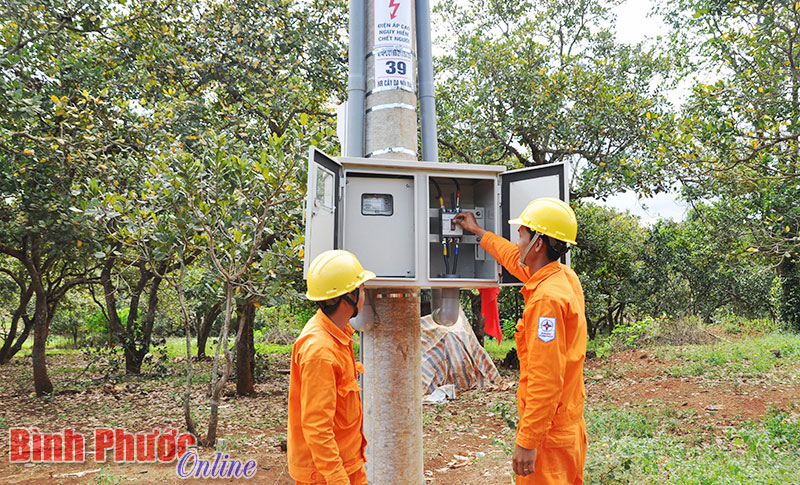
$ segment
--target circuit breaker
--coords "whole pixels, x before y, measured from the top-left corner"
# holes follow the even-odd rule
[[[428,276],[431,281],[458,279],[483,280],[496,280],[497,264],[493,259],[486,260],[485,253],[480,247],[480,240],[474,235],[465,231],[452,220],[461,211],[471,212],[481,216],[480,226],[494,230],[497,217],[498,187],[497,173],[483,174],[458,173],[448,175],[433,172],[427,176],[429,227],[429,269]]]
[[[459,212],[473,212],[480,226],[515,242],[517,234],[506,221],[518,216],[531,200],[541,197],[554,197],[567,201],[566,166],[562,164],[508,171],[503,166],[441,163],[339,157],[335,159],[312,147],[310,151],[308,170],[308,196],[306,201],[305,270],[316,255],[328,249],[343,249],[354,252],[364,267],[376,272],[377,277],[366,284],[373,286],[397,286],[443,288],[477,288],[520,283],[480,247],[480,239],[463,229],[452,220]]]

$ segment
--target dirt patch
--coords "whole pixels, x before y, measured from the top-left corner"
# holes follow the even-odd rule
[[[44,432],[55,432],[68,427],[85,434],[90,453],[94,444],[94,427],[122,427],[135,433],[167,428],[184,429],[181,405],[183,382],[180,375],[159,379],[151,377],[118,378],[106,383],[88,372],[75,379],[86,364],[81,355],[59,355],[48,358],[55,388],[70,391],[46,400],[33,397],[29,359],[18,358],[1,369],[0,387],[0,483],[17,484],[139,483],[198,484],[209,480],[179,480],[174,464],[85,463],[81,464],[9,464],[8,427],[35,427]],[[606,359],[591,359],[586,364],[587,409],[614,406],[644,414],[665,415],[678,420],[678,430],[695,428],[699,425],[715,426],[719,433],[746,420],[760,420],[771,408],[783,409],[800,402],[800,386],[794,373],[785,379],[715,380],[703,377],[671,377],[668,370],[680,362],[658,360],[650,349],[621,352]],[[516,420],[514,385],[499,391],[472,391],[460,394],[455,401],[423,408],[424,471],[427,484],[509,484],[510,458],[514,433],[509,424]],[[289,378],[278,371],[288,367],[287,356],[270,356],[272,374],[266,382],[257,384],[255,397],[236,398],[232,384],[226,391],[220,410],[220,436],[228,442],[226,451],[233,459],[257,461],[257,475],[249,480],[212,480],[221,483],[293,484],[286,468],[286,456],[280,445],[286,434],[286,406]],[[192,389],[193,414],[204,432],[208,414],[206,391],[199,383]],[[519,373],[501,369],[504,380],[513,384]],[[211,362],[195,363],[195,373],[208,372]],[[213,458],[211,450],[201,450],[200,457]],[[171,363],[176,373],[180,373],[181,362]]]
[[[725,427],[738,425],[747,420],[759,420],[771,410],[788,408],[800,402],[800,386],[794,384],[788,379],[779,386],[766,379],[714,379],[703,376],[697,377],[671,377],[667,371],[678,363],[656,360],[652,351],[634,350],[587,362],[586,369],[587,407],[615,405],[624,408],[640,408],[646,413],[647,408],[669,409],[681,411],[681,415],[690,416],[693,424],[703,424],[717,426],[721,434]]]
[[[76,378],[87,365],[82,355],[55,355],[47,359],[55,388],[62,391],[50,399],[38,399],[33,395],[29,359],[18,358],[3,368],[0,381],[0,483],[18,484],[140,483],[195,484],[206,483],[210,480],[181,480],[176,475],[176,463],[158,464],[94,463],[94,428],[99,427],[122,427],[131,432],[145,433],[155,429],[176,428],[180,433],[185,429],[182,411],[183,380],[179,375],[165,378],[119,376],[106,382],[90,370]],[[427,483],[440,484],[508,483],[510,463],[503,446],[513,435],[496,405],[514,400],[513,387],[509,385],[504,391],[471,391],[446,404],[424,407],[424,468]],[[226,389],[220,408],[219,436],[227,441],[227,454],[242,461],[253,460],[257,462],[257,474],[249,480],[212,480],[221,483],[293,484],[286,467],[286,455],[280,446],[286,435],[286,413],[289,376],[277,371],[288,368],[288,356],[270,356],[270,366],[275,373],[264,383],[256,384],[256,395],[244,398],[235,396],[233,383]],[[40,432],[57,432],[69,427],[85,436],[87,448],[86,462],[79,464],[10,464],[7,427],[37,428]],[[192,391],[193,415],[204,434],[208,416],[206,390],[198,383]],[[208,372],[212,363],[207,361],[194,364],[195,374]],[[213,450],[200,450],[201,458],[213,459]],[[171,363],[176,373],[181,372],[182,362]],[[516,374],[503,373],[510,383],[516,380]]]

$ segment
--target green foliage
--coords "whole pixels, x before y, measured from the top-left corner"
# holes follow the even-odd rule
[[[647,337],[652,336],[659,330],[659,323],[651,317],[646,317],[642,319],[628,324],[624,323],[618,325],[613,329],[608,337],[603,339],[601,343],[596,348],[597,356],[602,358],[607,356],[611,353],[621,350],[635,348],[639,346],[647,340]]]
[[[96,311],[96,312],[89,314],[86,319],[85,326],[87,334],[96,338],[107,338],[109,334],[109,322],[107,316],[101,311]],[[129,308],[124,308],[119,310],[117,314],[123,323],[128,321]]]
[[[591,437],[600,436],[616,440],[624,438],[650,439],[655,437],[659,423],[630,409],[623,409],[612,407],[606,408],[586,410],[585,417],[587,424],[587,432]]]
[[[257,353],[265,354],[282,354],[287,355],[291,354],[292,350],[292,344],[281,344],[267,343],[263,342],[261,343],[256,343],[255,345]]]
[[[800,265],[795,261],[784,261],[781,267],[780,277],[779,275],[780,286],[782,290],[779,305],[780,318],[786,325],[794,331],[800,333]]]
[[[748,318],[733,312],[728,306],[718,308],[711,318],[712,324],[720,326],[724,329],[726,333],[731,335],[761,332],[767,333],[779,329],[775,327],[774,323],[771,319],[765,318],[758,319]]]
[[[517,413],[516,403],[511,403],[504,401],[498,401],[492,408],[493,412],[502,418],[510,430],[516,430],[517,426],[518,412]]]
[[[519,287],[513,286],[502,286],[498,295],[498,312],[504,339],[513,339],[515,334],[517,321],[522,317],[522,313],[524,302]]]
[[[797,469],[793,464],[800,458],[796,439],[798,427],[797,417],[783,412],[773,412],[762,423],[748,422],[741,426],[728,428],[726,439],[720,439],[709,432],[697,429],[690,433],[670,433],[665,426],[672,419],[667,415],[646,417],[629,410],[609,407],[586,412],[586,419],[590,437],[585,474],[586,483],[696,483],[700,484],[725,483],[793,483],[800,479]]]
[[[154,346],[149,354],[145,356],[145,363],[149,368],[150,374],[158,378],[162,378],[171,374],[169,352],[165,341],[163,345]]]
[[[640,301],[644,297],[640,292],[641,267],[640,254],[643,248],[645,232],[637,217],[608,208],[589,203],[579,203],[575,207],[579,227],[578,246],[573,248],[572,264],[582,283],[586,302],[590,337],[594,337],[598,332],[611,330],[623,321],[629,306]]]
[[[764,429],[772,443],[777,443],[779,446],[797,449],[800,448],[800,420],[795,416],[791,416],[786,412],[773,409],[764,422]]]
[[[694,79],[692,92],[676,123],[675,130],[662,146],[663,154],[683,184],[684,196],[695,201],[713,198],[719,206],[725,207],[724,226],[735,232],[749,235],[749,259],[760,259],[776,267],[797,262],[800,246],[800,207],[797,203],[797,195],[800,191],[798,154],[800,131],[800,106],[797,101],[800,90],[800,65],[796,61],[798,38],[794,34],[800,26],[797,2],[747,0],[721,3],[709,0],[672,0],[658,6],[673,28],[673,49],[694,62],[686,64],[685,77]],[[783,308],[796,307],[797,282],[791,279],[783,287]],[[694,76],[698,72],[714,73],[709,82],[707,76]],[[788,322],[793,324],[796,318],[792,315]]]
[[[586,302],[590,337],[612,332],[617,325],[639,321],[648,316],[670,315],[682,320],[695,315],[707,323],[722,306],[732,313],[757,319],[773,316],[775,312],[771,300],[773,269],[756,259],[743,257],[750,242],[746,236],[731,231],[725,223],[726,207],[698,204],[683,222],[662,220],[645,229],[635,217],[606,208],[583,202],[575,205],[579,224],[579,245],[573,249],[572,264],[582,281]],[[661,328],[676,335],[670,328]]]
[[[115,485],[121,483],[122,478],[115,475],[113,471],[109,469],[104,467],[98,474],[94,479],[94,484],[106,484]]]
[[[292,345],[306,323],[314,314],[316,310],[308,304],[295,306],[286,304],[273,307],[261,307],[257,309],[254,325],[255,329],[254,342],[259,343],[286,345]]]
[[[613,31],[613,2],[595,1],[569,2],[558,0],[507,3],[475,0],[465,4],[443,2],[436,8],[449,31],[440,41],[447,53],[436,61],[441,78],[437,88],[440,139],[445,159],[476,163],[502,164],[514,168],[564,162],[581,166],[572,181],[572,191],[579,197],[608,195],[626,187],[633,188],[645,196],[670,186],[660,170],[661,159],[649,155],[668,108],[664,96],[668,83],[665,76],[670,70],[670,60],[654,49],[616,43]]]
[[[645,274],[641,281],[650,306],[650,311],[657,314],[663,312],[679,315],[695,315],[709,322],[712,314],[720,307],[727,306],[737,313],[749,316],[763,317],[773,313],[769,298],[773,269],[743,255],[749,240],[739,233],[730,231],[730,227],[723,222],[727,217],[725,208],[721,206],[698,205],[683,222],[659,221],[650,229],[642,256]]]
[[[89,362],[89,371],[100,374],[107,380],[118,377],[125,367],[123,351],[120,347],[104,347],[86,347],[82,349],[84,355],[84,359]]]

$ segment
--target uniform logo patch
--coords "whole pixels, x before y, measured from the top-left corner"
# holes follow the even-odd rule
[[[553,317],[539,317],[538,322],[538,326],[537,335],[540,340],[546,343],[554,340],[556,333],[556,319]]]

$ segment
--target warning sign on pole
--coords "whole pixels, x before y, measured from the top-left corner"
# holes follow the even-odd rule
[[[411,0],[375,0],[375,13],[374,17],[375,25],[374,33],[375,31],[374,47],[391,47],[412,49]]]
[[[414,63],[411,17],[411,0],[375,0],[374,20],[375,24],[374,54],[375,68],[375,90],[400,89],[415,92]]]

